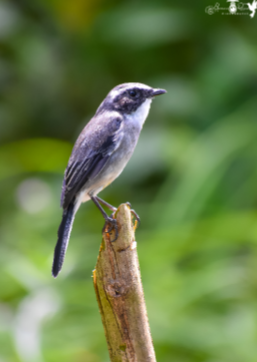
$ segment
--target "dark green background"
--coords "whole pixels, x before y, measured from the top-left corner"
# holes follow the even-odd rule
[[[61,215],[59,204],[62,176],[75,139],[110,89],[119,83],[136,81],[167,89],[169,93],[155,99],[135,153],[122,175],[100,195],[115,206],[129,200],[140,215],[142,222],[136,236],[147,308],[158,362],[257,362],[257,141],[257,15],[252,19],[247,15],[223,15],[219,12],[211,16],[204,9],[215,1],[174,1],[18,0],[0,2],[0,307],[0,362],[107,362],[109,357],[91,279],[101,241],[102,217],[91,201],[82,206],[77,214],[63,271],[55,281],[51,276],[51,261]],[[230,5],[223,0],[221,7]]]

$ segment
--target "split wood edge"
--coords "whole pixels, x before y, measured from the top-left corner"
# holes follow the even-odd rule
[[[106,338],[111,362],[156,362],[155,354],[152,342],[143,291],[138,260],[134,229],[132,222],[130,209],[127,204],[121,204],[116,213],[119,234],[117,240],[113,242],[114,232],[110,233],[103,232],[103,238],[99,253],[95,270],[93,272],[93,278],[95,290]]]

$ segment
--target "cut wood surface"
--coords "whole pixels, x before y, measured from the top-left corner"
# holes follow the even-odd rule
[[[114,236],[114,232],[110,233],[103,232],[103,238],[99,253],[96,267],[93,273],[94,285],[107,341],[111,362],[155,362],[156,360],[150,332],[143,291],[139,267],[135,237],[134,228],[132,224],[130,208],[127,204],[121,204],[116,213],[119,234],[117,240],[113,242]]]

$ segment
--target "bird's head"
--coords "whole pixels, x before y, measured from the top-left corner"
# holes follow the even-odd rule
[[[117,86],[110,91],[98,109],[97,113],[99,113],[103,110],[114,110],[119,112],[124,115],[129,115],[139,110],[144,110],[142,109],[147,108],[147,114],[152,100],[155,96],[160,95],[166,93],[166,90],[153,88],[141,83],[124,83]]]

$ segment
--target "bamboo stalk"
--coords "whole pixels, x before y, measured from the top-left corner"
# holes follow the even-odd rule
[[[109,234],[104,231],[96,267],[93,273],[94,286],[105,332],[111,362],[156,362],[155,354],[152,342],[146,309],[140,273],[133,225],[131,219],[131,213],[127,204],[121,204],[116,213],[119,235],[117,240],[113,242],[114,233]]]

